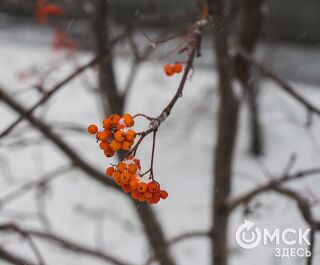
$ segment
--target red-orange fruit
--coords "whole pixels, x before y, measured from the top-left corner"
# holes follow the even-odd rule
[[[170,64],[166,64],[164,67],[164,71],[167,76],[172,76],[174,73],[174,67]]]
[[[115,114],[111,114],[109,117],[110,123],[111,125],[116,126],[120,120],[121,118],[119,115]]]
[[[111,166],[107,168],[106,171],[106,175],[108,176],[112,176],[113,172],[114,172],[114,168]]]
[[[138,184],[137,189],[138,191],[142,193],[146,191],[147,189],[147,184],[142,182]]]
[[[110,147],[113,151],[117,151],[121,149],[122,145],[121,143],[115,140],[112,140],[111,144],[110,142]]]
[[[123,142],[126,138],[126,135],[123,131],[119,130],[114,134],[114,136],[115,140],[119,142]]]
[[[117,167],[120,172],[124,171],[126,168],[126,164],[123,162],[119,162],[121,163],[118,163]]]
[[[132,142],[127,141],[123,141],[125,142],[122,142],[121,148],[124,150],[128,151],[128,149],[129,151],[132,145]]]
[[[134,126],[134,120],[131,114],[126,113],[126,115],[125,113],[122,117],[124,120],[124,122],[127,127],[131,127]]]
[[[180,73],[181,72],[183,68],[181,64],[179,63],[175,63],[174,67],[173,65],[174,71],[176,73]]]
[[[95,124],[91,124],[87,129],[88,133],[92,134],[96,134],[98,132],[98,128]]]
[[[135,174],[137,170],[137,165],[133,164],[129,164],[128,167],[128,172],[132,174]]]
[[[159,184],[157,182],[153,181],[149,183],[148,184],[148,191],[152,193],[155,193],[159,191]]]
[[[120,175],[120,180],[122,184],[128,184],[130,181],[131,177],[130,173],[126,172],[122,172]]]
[[[112,157],[113,156],[115,152],[114,151],[110,149],[106,149],[105,151],[104,149],[104,153],[106,157]]]
[[[160,194],[160,198],[162,199],[166,199],[168,197],[168,193],[164,190],[162,190]]]
[[[101,141],[99,145],[100,149],[105,150],[109,150],[110,148],[110,146],[108,142],[106,141],[102,141],[102,143]]]
[[[135,132],[132,130],[128,130],[127,134],[126,135],[126,140],[130,142],[134,141],[134,140],[136,136]]]
[[[108,133],[104,132],[106,131],[100,131],[102,132],[98,132],[96,135],[96,139],[100,141],[105,141],[108,137]]]

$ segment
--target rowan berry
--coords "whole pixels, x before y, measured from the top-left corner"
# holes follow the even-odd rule
[[[147,191],[143,193],[145,194],[144,195],[146,199],[149,199],[153,197],[151,196],[153,196],[151,192]]]
[[[126,168],[126,164],[124,162],[120,162],[119,164],[118,162],[117,168],[120,172],[124,171]]]
[[[140,194],[136,191],[134,191],[136,190],[132,191],[131,196],[132,198],[138,200]]]
[[[115,114],[111,114],[109,117],[110,123],[111,125],[116,126],[120,120],[121,118],[119,115]]]
[[[105,118],[103,121],[103,127],[107,129],[109,129],[111,127],[110,120],[109,118]]]
[[[160,200],[160,196],[156,194],[155,193],[152,197],[151,201],[150,199],[150,204],[157,204]]]
[[[181,64],[179,63],[175,63],[173,67],[174,68],[174,72],[176,73],[180,73],[181,72],[183,68]]]
[[[134,178],[131,178],[130,183],[129,181],[129,185],[130,185],[132,189],[136,189],[139,183],[138,179]]]
[[[134,120],[132,116],[129,114],[127,113],[122,116],[122,117],[124,120],[124,122],[127,127],[131,127],[134,126]]]
[[[123,131],[119,130],[114,134],[114,139],[119,142],[123,142],[126,138],[126,135]]]
[[[127,141],[123,141],[125,142],[122,142],[121,148],[124,150],[130,150],[131,146],[132,146],[132,142]]]
[[[122,184],[128,184],[130,181],[131,177],[130,173],[124,171],[124,173],[123,171],[120,175],[120,180]]]
[[[112,174],[112,177],[116,183],[119,183],[120,181],[120,172],[116,171],[115,170]]]
[[[122,189],[125,193],[129,193],[131,191],[131,187],[128,185],[122,185]]]
[[[104,153],[106,157],[112,157],[113,156],[115,152],[114,151],[110,149],[106,149],[105,151],[104,149]]]
[[[137,165],[133,164],[129,164],[128,167],[128,172],[132,174],[135,174],[138,168],[137,169]]]
[[[98,128],[95,124],[91,124],[87,129],[88,133],[91,134],[96,134],[98,132]]]
[[[123,145],[119,142],[115,140],[112,140],[111,144],[110,142],[110,146],[111,150],[116,151],[120,150],[122,146]]]
[[[166,64],[164,67],[164,71],[167,76],[172,76],[174,73],[174,67],[170,64]]]
[[[149,183],[148,184],[148,191],[152,193],[155,193],[159,191],[160,190],[159,188],[159,184],[157,182],[153,181]]]
[[[127,134],[126,135],[126,140],[130,142],[134,141],[135,137],[136,137],[136,133],[132,130],[128,130]]]
[[[147,189],[147,184],[143,182],[140,182],[137,187],[137,190],[142,193],[146,191]]]
[[[142,202],[146,201],[148,199],[143,195],[145,194],[140,194],[138,198],[139,201]]]
[[[109,142],[105,141],[102,141],[102,143],[101,141],[99,145],[100,149],[105,150],[110,150],[110,147]]]
[[[109,134],[104,131],[100,131],[102,132],[98,132],[96,135],[96,139],[100,141],[104,141],[107,140],[108,136],[108,135]]]
[[[107,168],[106,171],[106,175],[108,176],[112,176],[112,175],[114,171],[114,167],[111,166]]]
[[[161,190],[160,194],[160,198],[162,199],[166,199],[168,197],[168,193],[164,190]]]

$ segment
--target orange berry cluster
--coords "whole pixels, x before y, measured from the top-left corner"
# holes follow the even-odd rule
[[[168,197],[168,193],[164,190],[161,190],[159,184],[155,181],[145,182],[140,174],[141,167],[140,164],[140,160],[132,156],[128,156],[127,158],[120,162],[115,166],[111,166],[106,169],[106,175],[112,177],[115,182],[120,186],[121,186],[124,192],[129,193],[131,192],[131,197],[141,202],[147,202],[151,204],[157,204],[161,199],[165,199]]]
[[[166,64],[164,67],[164,71],[167,76],[171,76],[175,74],[175,73],[179,73],[182,72],[183,68],[181,64],[182,63],[176,63],[174,64]]]
[[[87,131],[91,134],[95,134],[98,142],[100,142],[99,146],[104,152],[105,156],[112,157],[117,150],[123,150],[129,151],[134,142],[136,135],[135,131],[129,129],[134,126],[134,121],[133,117],[129,114],[124,114],[122,117],[116,114],[111,114],[110,116],[103,120],[103,124],[104,130],[99,131],[98,126],[94,124],[89,125]]]

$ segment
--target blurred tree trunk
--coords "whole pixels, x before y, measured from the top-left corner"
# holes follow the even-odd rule
[[[143,225],[145,234],[153,251],[155,259],[162,265],[176,265],[169,251],[165,237],[161,226],[154,211],[153,210],[150,205],[132,200],[134,206]],[[98,69],[98,83],[104,110],[106,115],[113,113],[122,114],[125,109],[125,101],[126,95],[121,95],[118,90],[114,74],[112,56],[111,59],[105,61],[99,64]],[[108,11],[109,5],[107,0],[94,0],[95,11],[92,18],[92,25],[95,43],[95,53],[98,55],[111,52],[110,41],[108,29],[109,15]],[[118,156],[121,160],[122,155],[121,154]]]
[[[111,59],[108,58],[102,62],[98,66],[98,88],[101,95],[102,102],[105,115],[106,114],[112,112],[121,114],[124,108],[124,100],[122,95],[118,92],[113,68],[113,64],[112,53],[111,54]],[[92,28],[94,39],[95,53],[98,55],[111,52],[108,24],[107,24],[110,20],[108,15],[109,7],[108,1],[104,0],[94,0],[94,5],[95,9],[92,18]]]
[[[232,169],[234,150],[236,139],[238,120],[238,114],[239,104],[238,100],[234,94],[232,86],[232,63],[229,57],[228,51],[226,18],[224,14],[224,9],[223,0],[209,0],[211,13],[215,24],[214,31],[214,42],[217,65],[216,65],[219,78],[219,95],[220,99],[218,113],[218,120],[217,137],[215,151],[215,157],[213,175],[214,179],[213,194],[213,227],[211,236],[212,246],[212,264],[217,265],[228,265],[228,244],[227,239],[229,212],[224,203],[230,194],[231,188]]]
[[[241,83],[246,92],[249,109],[250,150],[251,154],[257,156],[263,154],[263,135],[260,120],[258,101],[258,94],[259,88],[257,87],[257,83],[251,75],[250,67],[246,61],[239,56],[235,57],[234,65],[235,75]],[[244,0],[242,8],[243,13],[242,16],[242,22],[239,40],[241,44],[249,53],[253,53],[256,45],[261,28],[262,17],[261,6],[263,0]]]

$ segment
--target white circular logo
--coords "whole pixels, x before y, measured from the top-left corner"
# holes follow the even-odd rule
[[[261,241],[262,235],[261,237],[261,232],[257,226],[254,230],[253,228],[255,225],[255,223],[250,221],[244,220],[244,224],[240,225],[237,230],[235,235],[237,244],[241,247],[245,249],[252,249],[258,246]]]

